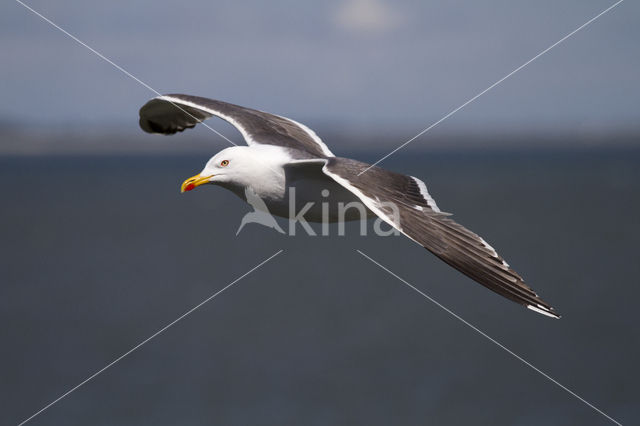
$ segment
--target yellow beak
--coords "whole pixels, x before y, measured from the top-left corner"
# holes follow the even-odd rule
[[[214,175],[206,176],[202,176],[199,174],[185,180],[182,184],[181,189],[181,193],[195,189],[196,187],[209,182],[209,179]]]

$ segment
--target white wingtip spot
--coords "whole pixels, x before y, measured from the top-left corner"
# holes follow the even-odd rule
[[[538,307],[531,305],[527,305],[527,308],[531,310],[541,314],[552,318],[559,319],[561,315],[556,314],[545,309],[542,309]],[[541,306],[543,305],[539,305],[537,306]]]

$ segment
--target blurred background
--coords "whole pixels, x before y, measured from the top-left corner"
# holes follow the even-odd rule
[[[357,225],[347,227],[347,237],[290,237],[250,224],[236,238],[235,231],[249,207],[230,193],[212,186],[180,196],[178,186],[228,143],[203,126],[172,137],[144,134],[137,126],[137,109],[155,94],[95,55],[15,1],[0,4],[0,94],[0,306],[0,423],[17,424],[275,252],[285,252],[31,421],[35,424],[312,424],[505,424],[611,424],[609,420],[464,325],[355,252],[360,249],[625,425],[638,418],[640,338],[637,325],[640,218],[639,6],[631,1],[621,4],[383,162],[381,166],[424,179],[440,207],[490,242],[542,297],[564,314],[557,322],[532,313],[475,284],[404,237],[359,237]],[[337,155],[373,162],[483,90],[614,3],[610,1],[472,1],[434,2],[371,0],[311,2],[287,1],[31,1],[27,4],[161,93],[185,93],[215,98],[291,117],[312,127]],[[207,123],[238,144],[242,136],[223,121]]]

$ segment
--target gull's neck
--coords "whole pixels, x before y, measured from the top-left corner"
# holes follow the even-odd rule
[[[267,145],[251,146],[245,148],[244,152],[242,178],[233,183],[221,184],[226,188],[231,190],[242,198],[246,200],[245,191],[249,187],[257,196],[263,199],[272,200],[281,199],[285,194],[285,172],[283,167],[292,160],[291,156],[284,150],[280,147]]]

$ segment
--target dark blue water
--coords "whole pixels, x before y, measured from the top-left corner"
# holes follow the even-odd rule
[[[0,423],[15,425],[277,251],[285,252],[34,419],[32,424],[159,425],[193,424],[256,425],[305,424],[421,425],[462,424],[536,425],[545,424],[610,424],[608,420],[358,254],[360,249],[619,421],[630,424],[638,420],[640,339],[637,316],[640,296],[640,151],[627,151],[440,153],[393,156],[383,166],[423,178],[440,207],[490,242],[540,295],[564,315],[555,321],[521,308],[469,280],[404,237],[358,237],[356,225],[347,227],[347,237],[287,237],[257,225],[248,225],[237,238],[235,232],[248,206],[221,188],[209,187],[181,195],[178,184],[201,169],[208,156],[176,157],[0,157],[0,320]]]

